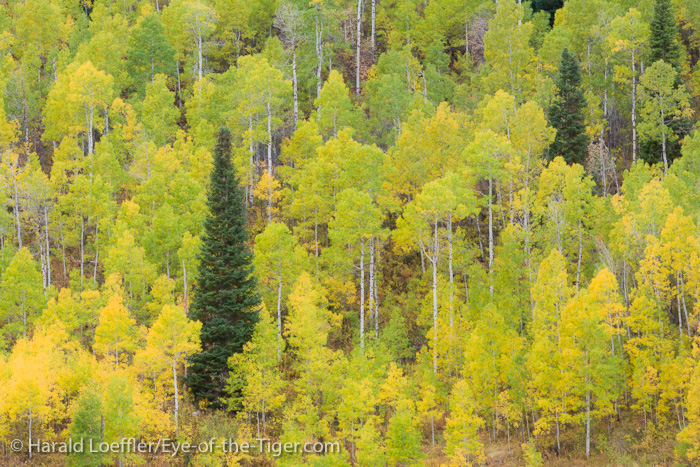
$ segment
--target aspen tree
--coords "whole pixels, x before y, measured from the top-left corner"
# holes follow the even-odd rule
[[[627,82],[631,80],[630,89],[632,136],[632,161],[635,162],[637,158],[637,113],[639,68],[644,47],[649,34],[649,26],[643,21],[641,13],[637,9],[631,8],[624,17],[618,17],[612,20],[612,31],[608,39],[613,52],[624,56],[631,68],[615,67],[615,81]]]
[[[283,332],[282,313],[283,298],[288,294],[288,290],[306,264],[306,254],[293,237],[291,232],[285,224],[275,222],[267,226],[264,231],[255,238],[254,263],[256,271],[260,279],[260,285],[266,289],[263,297],[265,302],[271,305],[276,302],[277,338],[277,344],[278,362],[281,358],[283,343],[282,336]]]

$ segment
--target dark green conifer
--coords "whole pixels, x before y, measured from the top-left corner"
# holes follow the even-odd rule
[[[675,67],[676,71],[680,72],[680,48],[677,41],[678,29],[675,15],[671,4],[669,0],[656,0],[654,8],[654,15],[651,23],[649,43],[650,58],[649,65],[661,59]]]
[[[191,357],[188,371],[187,384],[196,401],[204,401],[216,408],[223,407],[228,374],[228,359],[235,353],[241,352],[245,343],[249,341],[258,318],[260,299],[256,292],[256,283],[252,267],[252,255],[247,244],[248,237],[242,193],[231,160],[231,137],[228,129],[221,129],[215,151],[207,204],[209,212],[205,220],[200,259],[199,274],[192,304],[190,318],[202,322],[201,340],[202,352]]]
[[[557,88],[556,96],[548,111],[548,119],[553,128],[557,131],[555,140],[549,148],[549,159],[559,156],[563,157],[567,163],[576,163],[583,164],[587,154],[589,141],[585,131],[585,123],[583,111],[586,103],[583,91],[581,87],[581,77],[579,65],[574,57],[569,53],[567,48],[562,53],[558,77],[555,83]]]

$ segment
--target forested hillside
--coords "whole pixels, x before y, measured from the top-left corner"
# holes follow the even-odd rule
[[[682,465],[700,463],[700,131],[700,3],[696,0],[270,0],[0,0],[0,274],[0,465],[313,466]],[[30,449],[32,441],[118,443],[130,438],[147,443],[271,440],[294,443],[337,443],[341,452],[226,452],[222,449],[136,453],[122,448],[93,453]]]

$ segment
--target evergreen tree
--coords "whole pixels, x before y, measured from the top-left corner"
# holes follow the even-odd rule
[[[649,44],[650,52],[650,64],[662,59],[675,67],[676,71],[680,72],[680,48],[676,38],[678,34],[678,29],[674,12],[670,0],[656,0],[654,8],[654,15],[651,23]]]
[[[248,237],[242,192],[231,162],[231,135],[227,129],[221,129],[216,146],[207,203],[209,212],[204,224],[204,232],[199,260],[200,264],[190,317],[202,323],[201,340],[202,352],[191,357],[187,381],[196,401],[206,401],[216,408],[224,407],[223,400],[228,377],[228,360],[233,354],[242,352],[244,345],[250,340],[258,315],[259,297],[255,291],[257,281],[252,274],[252,255],[246,243]]]
[[[562,157],[569,163],[576,163],[583,164],[587,154],[588,138],[585,132],[585,128],[583,112],[586,103],[583,91],[581,87],[581,77],[579,65],[574,57],[565,48],[562,53],[558,79],[556,81],[557,90],[555,99],[548,112],[548,118],[551,125],[557,130],[556,137],[549,149],[549,158],[553,159],[558,156]]]

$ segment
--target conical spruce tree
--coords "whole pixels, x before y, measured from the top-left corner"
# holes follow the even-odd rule
[[[228,377],[228,359],[235,353],[241,352],[245,343],[249,341],[258,318],[260,299],[256,292],[256,280],[253,274],[252,255],[246,242],[248,237],[246,226],[242,191],[238,185],[238,180],[231,162],[231,138],[228,129],[221,129],[214,155],[214,161],[207,203],[209,212],[205,220],[197,283],[191,308],[191,319],[202,322],[201,338],[202,352],[190,357],[187,379],[188,386],[196,401],[203,401],[213,408],[224,407],[225,389]]]
[[[667,63],[671,64],[680,74],[680,47],[677,41],[678,29],[675,15],[670,0],[656,0],[654,8],[654,15],[651,23],[649,43],[649,53],[650,57],[649,64],[652,64],[659,60],[663,60]]]
[[[587,154],[589,141],[585,131],[583,111],[586,103],[583,91],[581,87],[581,77],[579,65],[574,57],[565,48],[562,53],[558,77],[555,83],[557,88],[555,99],[548,111],[548,119],[553,128],[557,131],[555,140],[549,147],[549,158],[553,159],[558,156],[563,157],[566,162],[583,164]]]

